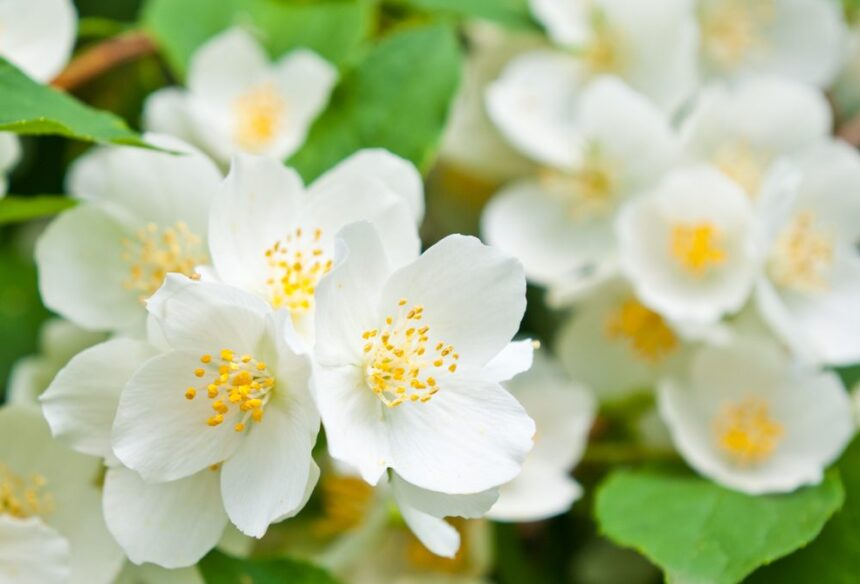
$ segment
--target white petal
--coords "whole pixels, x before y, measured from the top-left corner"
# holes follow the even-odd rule
[[[406,298],[411,305],[424,306],[425,323],[429,326],[433,339],[453,345],[461,358],[461,363],[481,368],[506,346],[518,329],[525,307],[525,280],[522,266],[514,259],[470,237],[451,235],[431,247],[413,263],[393,273],[384,288],[379,307],[380,313],[387,314],[396,309],[401,298]]]
[[[566,46],[574,46],[585,42],[588,37],[590,19],[588,2],[579,0],[530,0],[529,4],[532,12],[537,20],[546,28],[551,39],[556,43]]]
[[[119,401],[120,392],[138,367],[147,360],[157,354],[157,350],[144,342],[128,339],[116,339],[95,346],[78,354],[60,371],[41,398],[43,412],[55,437],[79,452],[112,460],[111,432]]]
[[[423,512],[405,503],[399,503],[398,506],[403,519],[412,532],[427,549],[437,555],[448,558],[454,558],[460,546],[460,536],[456,529],[442,519]]]
[[[420,223],[424,213],[424,195],[421,175],[412,163],[384,149],[362,149],[345,159],[317,179],[310,188],[313,194],[334,184],[348,184],[357,177],[372,178],[383,182],[391,192],[401,197],[407,202],[415,217],[416,223]]]
[[[582,494],[582,487],[565,473],[553,468],[529,461],[525,463],[522,473],[512,481],[501,487],[498,501],[487,514],[488,518],[499,521],[522,522],[540,521],[566,512]]]
[[[9,60],[34,79],[41,82],[48,82],[58,74],[69,60],[75,42],[77,26],[77,13],[71,0],[31,0],[23,4],[16,2],[3,2],[0,6],[0,22],[4,23],[4,34],[0,42],[0,55]]]
[[[462,495],[453,495],[426,490],[411,484],[400,477],[397,473],[393,473],[391,480],[392,491],[399,504],[404,504],[439,518],[447,517],[480,518],[494,505],[499,495],[497,489],[493,489],[472,494]]]
[[[188,400],[185,396],[186,387],[200,387],[202,379],[195,376],[195,369],[201,366],[198,354],[171,352],[150,359],[137,370],[122,392],[113,431],[113,447],[116,455],[123,464],[136,471],[148,481],[170,481],[189,476],[228,459],[240,446],[243,436],[233,430],[240,412],[234,408],[221,425],[210,428],[206,421],[214,414],[210,402],[203,391],[194,399]]]
[[[37,518],[19,519],[6,515],[0,515],[0,584],[66,584],[70,579],[69,556],[69,544],[59,533],[44,524]]]
[[[173,136],[191,144],[195,142],[194,130],[188,118],[185,92],[179,88],[169,87],[154,92],[148,96],[144,104],[143,119],[143,126],[148,131]]]
[[[134,471],[117,466],[108,470],[105,480],[104,493],[105,516],[111,531],[134,563],[150,562],[166,568],[176,568],[194,565],[216,545],[227,523],[227,517],[223,509],[219,485],[219,473],[207,470],[178,481],[148,485]]]
[[[209,40],[195,52],[190,62],[187,85],[190,91],[213,101],[226,102],[253,84],[267,74],[269,67],[269,61],[262,47],[248,32],[238,27],[234,27],[223,32]]]
[[[510,342],[498,355],[485,365],[481,376],[486,379],[498,382],[506,381],[517,375],[530,369],[532,365],[536,342],[531,339]]]

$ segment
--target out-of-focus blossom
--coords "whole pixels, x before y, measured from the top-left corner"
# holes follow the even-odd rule
[[[146,127],[151,131],[174,135],[201,148],[223,164],[227,164],[233,155],[243,152],[284,159],[293,153],[303,144],[311,124],[325,107],[337,78],[335,68],[312,51],[297,48],[272,64],[262,48],[250,34],[239,28],[233,28],[208,41],[193,55],[189,68],[187,90],[169,88],[154,93],[148,100],[144,115]]]
[[[0,197],[6,194],[8,187],[8,181],[7,176],[11,170],[17,163],[21,155],[19,142],[16,136],[10,133],[0,133]]]
[[[69,0],[0,0],[0,57],[7,59],[35,80],[42,82],[48,82],[62,70],[70,58],[75,40],[77,28],[77,15],[73,2]]]

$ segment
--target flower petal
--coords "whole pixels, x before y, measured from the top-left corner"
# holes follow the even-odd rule
[[[583,488],[567,474],[528,459],[523,467],[522,473],[513,480],[501,487],[498,501],[487,514],[488,518],[498,521],[523,522],[540,521],[564,513],[582,496]]]
[[[532,365],[536,342],[531,339],[511,342],[494,358],[484,367],[482,377],[491,381],[500,382],[506,381],[517,375],[530,369]]]
[[[68,543],[58,532],[44,524],[39,518],[19,519],[4,514],[0,516],[0,582],[11,584],[64,584],[70,582],[69,556],[70,552]]]

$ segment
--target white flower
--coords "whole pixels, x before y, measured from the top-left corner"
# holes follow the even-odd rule
[[[614,227],[617,210],[640,191],[652,187],[667,169],[674,156],[674,137],[667,118],[645,98],[615,78],[602,77],[588,85],[581,96],[570,96],[554,112],[546,112],[546,125],[525,126],[515,112],[494,99],[505,100],[504,91],[497,86],[490,94],[490,105],[497,104],[496,118],[523,147],[550,167],[541,170],[537,178],[514,183],[502,190],[485,211],[481,225],[488,241],[521,260],[531,280],[550,287],[550,295],[559,298],[569,289],[597,273],[615,272],[616,250]]]
[[[595,413],[595,403],[588,389],[571,381],[549,357],[537,352],[532,368],[504,384],[521,402],[536,422],[535,446],[527,458],[520,475],[500,488],[500,497],[487,516],[492,519],[504,521],[536,521],[566,512],[582,493],[582,487],[568,475],[584,453],[588,435]]]
[[[621,212],[618,224],[621,269],[632,283],[638,297],[643,303],[672,321],[693,325],[708,325],[716,322],[723,315],[740,309],[751,291],[758,267],[754,215],[751,203],[739,186],[719,172],[709,167],[700,166],[676,171],[668,175],[654,192],[631,203]]]
[[[77,353],[105,339],[105,334],[87,331],[67,321],[55,318],[45,322],[40,330],[39,353],[22,358],[15,363],[9,377],[7,389],[7,403],[35,404],[39,396],[49,385],[59,370]]]
[[[61,71],[68,61],[74,45],[77,28],[77,16],[75,8],[71,0],[0,0],[0,57],[7,59],[35,80],[42,82],[50,81]]]
[[[515,261],[469,237],[449,236],[426,251],[418,260],[392,272],[376,231],[366,222],[346,227],[334,269],[321,281],[317,295],[315,397],[326,430],[330,455],[353,466],[367,482],[375,485],[388,467],[404,480],[424,490],[457,495],[482,492],[515,478],[530,447],[535,425],[518,402],[500,386],[494,374],[483,371],[504,350],[517,329],[525,307],[525,282],[521,268]],[[513,350],[509,369],[526,369],[531,361]]]
[[[69,451],[53,440],[48,428],[37,409],[24,406],[7,406],[0,410],[0,535],[0,582],[22,584],[108,584],[120,570],[123,560],[122,552],[112,539],[105,526],[101,511],[101,495],[96,483],[101,466],[99,460]]]
[[[35,247],[41,296],[47,306],[72,322],[88,330],[135,331],[141,327],[145,317],[143,301],[156,291],[168,272],[192,274],[196,266],[207,263],[206,239],[210,200],[221,180],[220,172],[208,159],[176,140],[147,135],[148,142],[175,151],[183,151],[183,155],[126,147],[101,147],[81,158],[70,170],[68,190],[80,202],[77,207],[60,215],[45,231]]]
[[[244,155],[235,159],[230,174],[214,199],[209,224],[209,246],[216,278],[258,295],[277,309],[288,309],[300,333],[307,339],[312,338],[315,290],[320,279],[333,265],[335,235],[344,225],[366,219],[379,229],[389,259],[398,266],[414,259],[420,252],[417,224],[423,215],[423,189],[420,175],[410,163],[384,150],[362,150],[340,163],[306,189],[297,173],[277,160]]]
[[[637,392],[650,391],[658,379],[677,365],[685,350],[684,341],[673,325],[641,302],[627,285],[615,280],[597,289],[591,297],[577,305],[575,311],[562,326],[556,340],[556,352],[560,362],[571,377],[592,389],[601,402],[617,401]]]
[[[835,373],[825,372],[793,363],[787,354],[771,342],[739,338],[726,345],[702,348],[693,358],[686,375],[661,382],[659,394],[660,411],[672,434],[674,443],[686,461],[700,473],[724,486],[751,494],[791,491],[801,486],[821,482],[825,468],[837,458],[854,433],[850,398]]]
[[[593,76],[605,74],[618,76],[634,88],[646,95],[665,111],[675,111],[693,94],[697,81],[697,33],[692,2],[688,0],[594,0],[583,6],[572,6],[569,0],[533,2],[536,16],[567,52],[536,51],[515,59],[503,74],[501,84],[495,91],[507,96],[490,97],[489,110],[494,121],[492,101],[504,99],[518,107],[523,117],[522,124],[529,124],[551,115],[553,107],[563,103]],[[588,15],[583,19],[579,18],[584,10]]]
[[[17,163],[21,155],[19,142],[17,138],[14,134],[4,132],[0,134],[0,197],[6,194],[8,187],[8,182],[7,175]]]
[[[770,73],[794,79],[822,87],[828,86],[840,70],[844,57],[847,33],[840,2],[833,0],[702,0],[698,11],[704,65],[713,74],[731,77],[741,77],[757,73]]]
[[[737,183],[752,197],[758,196],[775,161],[783,157],[795,157],[830,134],[833,122],[830,106],[822,93],[816,89],[795,81],[770,77],[756,77],[731,88],[717,86],[704,93],[682,127],[683,152],[688,161],[712,164]]]
[[[283,160],[301,147],[313,121],[325,107],[338,74],[332,66],[312,51],[297,48],[272,64],[262,48],[250,34],[239,28],[233,28],[218,35],[199,48],[191,59],[186,90],[170,88],[156,92],[148,100],[144,111],[145,126],[152,131],[174,135],[196,145],[224,164],[228,163],[233,155],[241,152],[267,155]]]
[[[840,142],[830,141],[815,147],[800,163],[800,177],[789,177],[784,187],[776,187],[765,195],[760,215],[767,234],[767,260],[764,274],[759,280],[756,290],[757,305],[763,317],[796,352],[814,362],[848,366],[860,360],[860,255],[856,246],[860,236],[860,201],[855,193],[860,180],[860,159],[854,149]]]

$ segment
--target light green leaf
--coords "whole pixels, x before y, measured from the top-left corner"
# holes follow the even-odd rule
[[[471,18],[489,20],[511,27],[525,28],[538,30],[538,28],[531,16],[527,0],[398,0],[401,4],[425,10],[463,18]]]
[[[320,568],[306,562],[286,558],[272,559],[238,559],[225,554],[217,550],[213,550],[200,562],[199,567],[206,584],[233,584],[246,582],[256,584],[281,584],[287,582],[291,584],[338,584],[337,580],[327,572]]]
[[[755,569],[788,554],[813,540],[819,533],[828,519],[842,505],[844,494],[837,472],[829,472],[821,485],[802,489],[791,494],[751,496],[725,489],[699,477],[660,474],[653,472],[615,471],[600,487],[596,497],[596,516],[603,533],[621,545],[634,548],[663,569],[669,576],[669,581],[687,584],[732,584],[740,581]]]
[[[55,195],[41,195],[28,197],[8,196],[0,199],[0,225],[31,220],[56,214],[75,205],[76,201],[72,198]]]
[[[411,161],[421,168],[428,167],[438,146],[451,103],[459,83],[462,56],[453,30],[445,26],[429,26],[398,32],[380,42],[355,69],[345,74],[333,95],[328,109],[314,124],[304,146],[288,162],[310,181],[358,149],[371,147],[385,148]]]
[[[6,60],[0,58],[0,130],[22,134],[55,134],[86,141],[146,146],[137,133],[129,129],[125,122],[115,115],[90,108],[67,95],[32,80]]]
[[[860,558],[860,440],[855,440],[843,455],[837,465],[846,493],[846,499],[843,507],[826,525],[818,538],[806,547],[786,558],[758,571],[748,580],[749,584],[768,584],[777,582],[783,584],[804,584],[812,582],[819,584],[855,584],[858,579],[858,558]]]
[[[220,32],[235,25],[244,26],[254,32],[273,57],[279,56],[292,49],[302,47],[312,49],[331,62],[341,64],[370,34],[373,18],[373,3],[363,0],[325,0],[303,3],[278,0],[148,0],[143,13],[144,25],[159,43],[161,50],[174,72],[181,78],[185,77],[189,60],[198,47]]]

